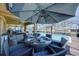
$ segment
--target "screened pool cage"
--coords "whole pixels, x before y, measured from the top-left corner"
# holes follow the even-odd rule
[[[34,30],[36,30],[36,32],[51,33],[52,31],[52,34],[68,34],[66,35],[70,34],[68,35],[74,34],[78,33],[76,32],[78,28],[79,30],[79,26],[76,24],[69,24],[65,22],[60,22],[62,23],[53,24],[55,25],[47,24],[37,24],[35,28],[37,28]],[[25,30],[31,32],[35,29],[32,29],[34,28],[34,24],[29,25],[27,26],[27,30]],[[52,25],[52,30],[51,28]]]

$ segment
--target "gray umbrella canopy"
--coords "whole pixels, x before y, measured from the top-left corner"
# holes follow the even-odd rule
[[[13,3],[8,5],[10,6],[9,10],[15,14],[15,15],[19,17],[23,20],[25,20],[29,18],[38,12],[39,12],[40,9],[44,9],[49,6],[53,4],[49,3],[43,4],[42,3],[38,4],[39,3]]]
[[[74,3],[13,3],[11,6],[11,8],[9,8],[11,12],[12,12],[23,20],[25,20],[29,22],[43,24],[51,24],[59,22],[67,19],[71,17],[75,16],[75,12],[78,6],[77,2],[76,4]]]
[[[52,4],[46,7],[42,8],[41,8],[41,4],[38,4],[40,7],[39,9],[35,10],[36,12],[34,15],[26,19],[26,21],[34,23],[45,24],[50,24],[57,23],[61,21],[65,20],[71,17],[74,17],[75,15],[76,10],[78,6],[78,4],[72,3],[54,3],[56,4]]]

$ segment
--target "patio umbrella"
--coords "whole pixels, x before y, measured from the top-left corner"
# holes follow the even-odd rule
[[[23,20],[26,20],[27,19],[38,12],[41,7],[43,9],[53,4],[49,3],[51,4],[45,4],[39,3],[41,4],[33,3],[25,3],[27,4],[21,3],[13,3],[12,5],[11,3],[11,8],[9,8],[11,12],[18,16]],[[28,21],[25,21],[26,24]],[[39,6],[40,5],[42,6]],[[12,6],[13,6],[13,7],[12,8]],[[34,26],[34,28],[35,28],[35,27]]]
[[[59,22],[67,19],[75,16],[75,13],[78,6],[78,4],[72,3],[57,3],[53,4],[43,9],[42,8],[35,10],[38,11],[37,13],[30,17],[25,21],[28,21],[34,23],[45,24],[49,24],[58,23]],[[40,6],[40,5],[39,4],[39,6]]]
[[[35,24],[51,24],[58,23],[59,22],[67,19],[75,16],[75,12],[78,6],[77,2],[76,4],[74,3],[28,3],[26,4],[14,4],[16,5],[12,7],[12,12],[20,17],[25,20],[26,18],[26,21],[31,22]]]

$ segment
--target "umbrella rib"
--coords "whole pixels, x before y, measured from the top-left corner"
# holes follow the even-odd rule
[[[40,19],[41,18],[39,14],[39,16],[36,22],[37,24]]]
[[[73,16],[74,16],[74,15],[63,13],[58,12],[54,11],[48,11],[48,12],[60,14],[64,15]]]
[[[52,15],[46,14],[53,19],[54,19],[55,22],[59,22],[55,19],[55,17],[50,16]]]
[[[39,10],[35,10],[37,9],[33,10],[29,10],[17,11],[10,11],[14,13],[17,12],[30,12],[37,11],[41,11]],[[57,3],[55,3],[51,5],[43,9],[47,9],[53,5]],[[41,5],[40,7],[42,7]]]
[[[36,14],[35,14],[32,16],[26,19],[26,21],[34,16],[38,14],[37,12]]]
[[[75,11],[74,13],[72,13],[70,14],[70,13],[66,13],[64,12],[62,13],[62,11],[57,11],[52,9],[51,12],[60,13],[60,14],[69,15],[69,16],[74,16],[75,13],[76,12],[76,10]],[[47,8],[47,9],[50,8],[51,6],[56,5],[54,4]],[[76,9],[77,9],[78,5],[76,6]],[[56,4],[57,4],[57,3]],[[71,7],[72,8],[72,7]]]
[[[23,10],[21,11],[11,11],[12,13],[21,12],[29,12],[40,11],[38,10]]]
[[[41,10],[41,9],[42,5],[41,7],[39,3],[34,3],[36,4],[38,9]]]
[[[45,8],[46,9],[47,9],[56,4],[58,3],[53,3],[53,4]]]

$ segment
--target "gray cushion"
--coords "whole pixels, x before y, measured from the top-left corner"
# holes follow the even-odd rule
[[[35,53],[32,55],[37,56],[44,56],[49,54],[48,51],[42,51],[40,52]]]
[[[24,35],[22,34],[18,34],[20,35],[16,35],[16,40],[18,41],[22,41],[24,39]]]

